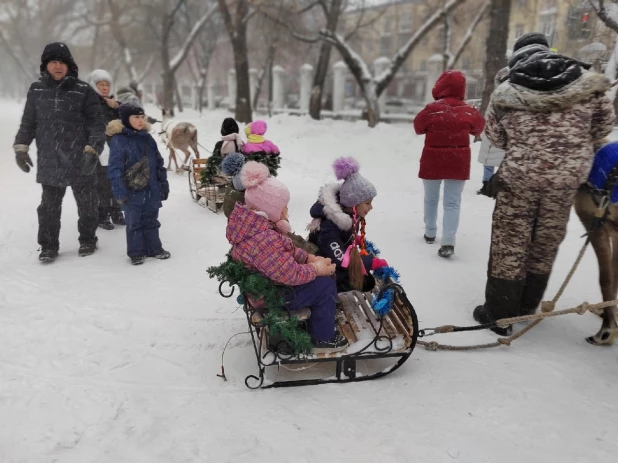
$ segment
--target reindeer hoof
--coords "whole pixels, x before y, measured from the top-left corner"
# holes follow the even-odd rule
[[[593,336],[586,338],[586,340],[589,344],[597,346],[609,346],[613,345],[616,340],[618,340],[618,328],[602,328],[599,332]]]
[[[169,166],[166,170],[169,172],[173,171],[172,170],[171,166],[170,168]]]

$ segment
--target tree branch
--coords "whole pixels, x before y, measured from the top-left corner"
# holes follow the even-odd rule
[[[225,25],[227,30],[230,37],[234,37],[236,35],[236,31],[233,22],[229,9],[227,5],[226,0],[218,0],[219,6],[220,11]]]
[[[450,12],[467,1],[465,0],[450,0],[444,6],[434,13],[431,17],[427,19],[423,25],[394,56],[391,61],[390,67],[381,75],[376,77],[377,85],[376,92],[378,96],[385,90],[393,79],[397,72],[415,48],[428,33]]]
[[[485,2],[471,24],[461,42],[458,48],[454,54],[451,54],[449,61],[447,64],[447,69],[452,69],[456,65],[464,50],[470,41],[472,37],[475,30],[486,14],[489,10],[491,4],[491,0],[486,0]]]
[[[612,4],[613,5],[612,9],[615,11],[608,11],[605,5],[604,0],[598,0],[598,5],[592,0],[588,0],[590,4],[604,24],[611,29],[616,32],[618,32],[618,14],[618,5]]]
[[[176,14],[185,2],[187,0],[177,0],[177,2],[171,12],[166,15],[166,22],[167,26],[166,27],[163,31],[163,36],[165,37],[169,36],[172,26],[173,28],[174,21]]]
[[[173,74],[182,63],[196,38],[204,26],[219,8],[218,4],[213,4],[208,10],[197,22],[193,27],[179,51],[170,61],[170,69]]]

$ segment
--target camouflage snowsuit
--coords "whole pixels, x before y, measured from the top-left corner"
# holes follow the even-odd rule
[[[593,144],[611,133],[615,117],[612,103],[605,95],[610,83],[603,75],[585,71],[576,81],[554,92],[537,91],[507,82],[500,85],[492,96],[486,119],[486,135],[493,145],[506,151],[504,160],[498,172],[500,188],[494,209],[488,277],[503,280],[523,280],[528,273],[549,276],[560,244],[564,238],[574,196],[580,184],[585,183],[594,157]]]

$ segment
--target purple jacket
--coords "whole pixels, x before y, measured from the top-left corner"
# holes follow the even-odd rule
[[[307,264],[308,255],[304,250],[295,247],[292,241],[276,229],[274,224],[264,217],[238,203],[229,218],[225,236],[233,246],[231,254],[233,259],[241,262],[248,268],[258,272],[276,283],[292,286],[298,286],[313,281],[317,275],[311,265]]]

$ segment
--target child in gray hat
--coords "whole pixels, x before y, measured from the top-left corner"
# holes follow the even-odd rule
[[[313,219],[307,228],[310,232],[309,241],[318,246],[319,250],[318,255],[330,258],[336,265],[336,275],[338,292],[354,290],[370,291],[376,283],[369,272],[388,265],[385,260],[376,258],[367,254],[364,248],[365,217],[372,209],[372,202],[377,193],[375,186],[360,174],[358,161],[350,157],[343,157],[336,160],[333,165],[337,180],[344,180],[343,183],[329,183],[321,188],[318,200],[311,208],[310,213]]]

